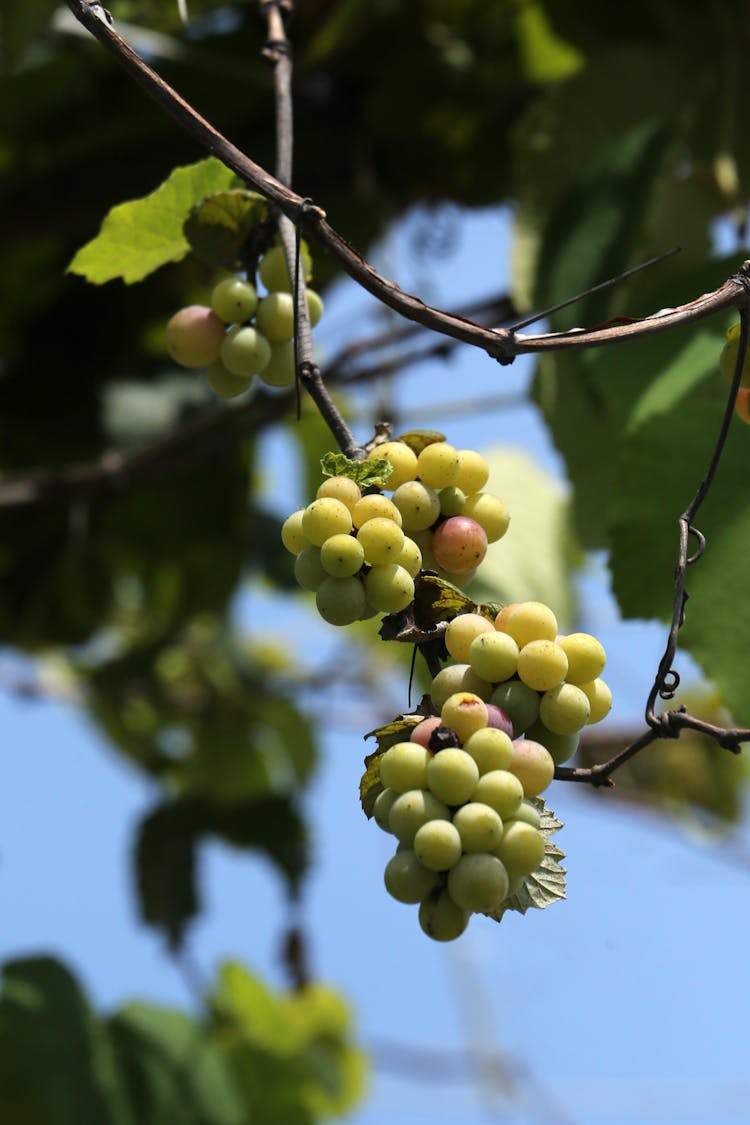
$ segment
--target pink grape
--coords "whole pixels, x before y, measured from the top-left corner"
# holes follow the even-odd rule
[[[499,707],[490,703],[486,703],[488,718],[487,726],[493,728],[499,729],[508,735],[511,739],[514,737],[513,724],[508,714]]]
[[[210,365],[218,359],[225,332],[225,325],[209,307],[200,305],[191,305],[181,309],[170,318],[165,329],[166,344],[170,355],[177,363],[187,367],[202,367]]]
[[[472,570],[478,566],[484,558],[488,547],[488,539],[484,530],[475,520],[462,516],[453,516],[444,521],[433,533],[432,548],[436,560],[443,569],[455,574],[461,574]]]
[[[413,728],[410,735],[410,741],[415,742],[429,749],[429,739],[435,729],[442,724],[439,716],[433,716],[425,719]]]

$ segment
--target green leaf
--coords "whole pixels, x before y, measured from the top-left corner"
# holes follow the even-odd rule
[[[477,604],[462,591],[446,580],[431,574],[421,574],[415,584],[415,615],[420,626],[426,630],[463,612],[473,612],[478,609]]]
[[[192,209],[184,224],[184,234],[193,253],[201,260],[213,268],[229,270],[239,270],[243,264],[242,251],[251,232],[267,215],[267,203],[259,194],[245,189],[236,189],[209,195]]]
[[[523,879],[518,889],[502,903],[498,909],[488,915],[499,922],[508,909],[524,914],[531,908],[543,909],[555,902],[565,899],[566,895],[565,869],[558,862],[566,855],[551,839],[552,835],[564,826],[540,798],[534,798],[533,803],[540,813],[541,819],[540,830],[545,837],[545,854],[538,868]]]
[[[164,930],[171,949],[178,949],[181,945],[187,925],[200,909],[196,879],[196,849],[198,828],[193,808],[180,802],[171,802],[157,807],[142,820],[138,830],[134,857],[140,914],[143,922]]]
[[[418,456],[421,451],[431,444],[447,441],[446,436],[438,431],[421,430],[411,430],[399,435],[391,440],[403,442]]]
[[[181,260],[191,249],[183,231],[183,225],[194,205],[212,193],[230,187],[235,175],[216,158],[210,157],[195,164],[174,169],[167,179],[149,195],[114,206],[103,221],[100,233],[78,251],[68,267],[68,272],[79,274],[95,285],[121,277],[127,285],[139,281],[165,264]]]
[[[585,61],[582,53],[555,34],[543,6],[535,0],[526,0],[518,7],[515,27],[523,68],[530,81],[541,83],[562,80],[582,69]]]
[[[385,459],[377,459],[353,460],[348,458],[342,453],[329,452],[321,460],[322,473],[326,477],[342,476],[351,479],[357,483],[361,489],[372,487],[380,488],[384,486],[393,469],[392,465]]]

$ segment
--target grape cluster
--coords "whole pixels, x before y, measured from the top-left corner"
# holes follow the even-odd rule
[[[507,730],[501,729],[491,707],[472,692],[459,691],[445,698],[439,716],[426,719],[413,728],[409,741],[395,743],[378,758],[382,789],[374,803],[373,815],[379,826],[399,839],[398,849],[385,868],[384,879],[387,891],[400,902],[419,905],[419,922],[424,932],[437,941],[451,941],[464,932],[472,913],[493,913],[541,863],[546,849],[537,806],[530,800],[544,791],[554,777],[554,760],[542,744],[529,739],[512,740]]]
[[[190,305],[176,312],[167,323],[165,333],[168,352],[177,363],[190,368],[207,368],[206,378],[215,393],[223,398],[233,398],[247,390],[255,374],[269,386],[284,387],[294,383],[294,304],[282,246],[276,245],[269,249],[260,261],[258,274],[268,293],[260,298],[254,284],[239,276],[226,277],[216,284],[211,294],[210,305]],[[312,327],[319,322],[323,309],[321,298],[314,290],[306,289],[309,318]],[[309,271],[309,257],[305,257],[305,266]]]

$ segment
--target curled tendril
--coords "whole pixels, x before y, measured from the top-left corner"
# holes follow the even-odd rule
[[[686,562],[687,566],[699,560],[705,552],[706,544],[706,538],[698,529],[691,525],[688,528],[688,534],[695,538],[697,545],[693,554],[687,557]]]
[[[669,700],[673,698],[680,683],[680,675],[675,669],[671,668],[662,676],[658,691],[659,697],[664,700]]]

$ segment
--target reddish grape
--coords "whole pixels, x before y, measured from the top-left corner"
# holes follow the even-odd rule
[[[432,716],[425,719],[413,728],[410,735],[410,741],[415,742],[429,749],[429,740],[432,733],[436,728],[441,725],[441,720],[439,716]]]
[[[490,703],[486,704],[488,716],[487,726],[501,730],[505,733],[512,739],[514,736],[512,721],[506,712],[499,707]]]
[[[461,574],[472,570],[480,564],[485,556],[488,544],[487,536],[483,528],[474,520],[463,516],[453,516],[444,521],[433,533],[432,546],[434,557],[442,568],[454,574]]]

